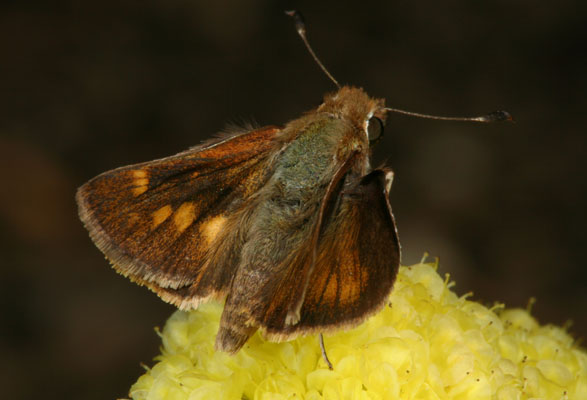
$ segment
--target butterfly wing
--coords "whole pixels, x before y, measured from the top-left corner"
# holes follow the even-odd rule
[[[224,295],[229,285],[235,261],[230,262],[231,253],[223,256],[222,268],[211,268],[209,260],[221,241],[223,234],[235,224],[231,216],[243,207],[244,200],[256,192],[266,181],[271,162],[271,156],[279,148],[276,139],[280,132],[280,128],[268,127],[235,135],[213,143],[203,145],[164,159],[120,168],[101,174],[80,187],[76,195],[80,216],[94,242],[112,263],[115,269],[135,282],[148,286],[165,300],[182,307],[196,306],[200,299]],[[232,243],[223,243],[228,247]]]
[[[310,273],[308,283],[300,310],[298,323],[288,324],[283,317],[283,305],[272,307],[261,323],[268,337],[277,340],[282,340],[296,336],[301,333],[322,332],[357,325],[384,305],[392,288],[400,264],[400,248],[394,220],[388,198],[393,173],[385,169],[378,169],[365,176],[349,187],[341,188],[336,195],[334,208],[330,214],[325,217],[317,245],[316,258]]]

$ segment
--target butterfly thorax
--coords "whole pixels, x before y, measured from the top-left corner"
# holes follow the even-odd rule
[[[250,225],[243,250],[237,279],[241,278],[243,282],[254,278],[257,282],[253,290],[247,285],[234,283],[233,287],[249,287],[247,295],[251,301],[260,305],[268,304],[263,295],[274,293],[265,286],[271,286],[274,282],[258,282],[258,276],[265,275],[262,271],[269,268],[273,270],[289,267],[286,260],[302,242],[309,239],[316,222],[318,210],[339,164],[336,154],[350,150],[341,150],[341,144],[349,141],[350,132],[347,122],[324,115],[309,118],[306,127],[284,149],[275,163],[273,175],[258,195],[255,209],[250,216]],[[358,140],[354,146],[360,146]]]

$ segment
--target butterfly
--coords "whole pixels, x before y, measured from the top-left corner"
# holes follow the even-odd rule
[[[183,309],[197,308],[203,301],[226,299],[216,340],[216,349],[236,353],[256,330],[261,329],[268,340],[283,341],[304,334],[331,331],[358,325],[386,303],[400,264],[400,246],[388,196],[394,173],[388,168],[372,169],[370,163],[370,137],[381,135],[386,114],[383,100],[370,98],[362,89],[345,86],[326,96],[321,105],[282,127],[272,126],[232,133],[167,158],[124,167],[103,173],[80,187],[76,196],[80,216],[94,242],[121,274],[157,293],[162,299]]]

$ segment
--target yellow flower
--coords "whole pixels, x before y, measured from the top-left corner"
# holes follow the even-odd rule
[[[438,275],[435,264],[422,264],[401,268],[388,306],[356,329],[325,336],[325,346],[335,369],[330,372],[321,356],[318,337],[310,336],[283,343],[266,342],[259,333],[255,334],[236,356],[215,352],[213,346],[222,307],[218,304],[207,304],[191,312],[176,312],[171,316],[162,332],[163,349],[155,364],[130,389],[132,399],[239,399],[262,400],[293,399],[406,399],[471,399],[519,400],[530,399],[587,399],[587,353],[576,346],[563,328],[539,325],[526,310],[516,309],[488,308],[450,290],[452,285]]]

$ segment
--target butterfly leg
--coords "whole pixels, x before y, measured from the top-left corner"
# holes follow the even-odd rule
[[[319,339],[321,351],[322,356],[327,365],[329,369],[329,370],[333,370],[333,366],[328,357],[326,351],[324,343],[323,335],[321,332],[319,335]]]

